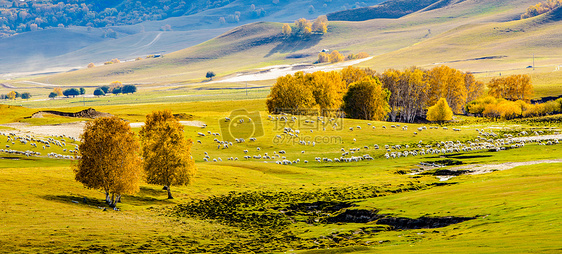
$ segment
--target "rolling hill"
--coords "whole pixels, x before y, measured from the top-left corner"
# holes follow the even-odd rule
[[[302,17],[311,19],[324,14],[344,9],[377,4],[384,0],[368,0],[352,4],[344,0],[323,1],[319,0],[293,1],[247,0],[229,1],[194,1],[192,6],[180,14],[166,15],[152,13],[154,9],[159,10],[162,1],[143,1],[141,6],[127,6],[126,1],[75,1],[93,7],[100,5],[98,12],[103,13],[103,8],[114,8],[118,12],[95,16],[90,20],[84,18],[73,22],[72,17],[83,17],[80,13],[57,18],[66,21],[60,24],[65,28],[49,28],[55,13],[38,14],[27,8],[5,7],[10,5],[0,5],[0,21],[7,25],[4,29],[21,29],[16,35],[0,39],[1,48],[11,49],[8,54],[0,54],[0,74],[45,72],[67,70],[79,67],[85,67],[90,61],[99,64],[114,58],[125,60],[156,53],[169,53],[202,43],[235,27],[249,23],[262,21],[291,22]],[[11,19],[7,13],[25,12],[31,19],[37,14],[41,20],[46,20],[45,29],[31,32],[29,30],[35,19],[27,20]],[[126,17],[140,13],[150,14],[152,18],[147,18],[128,20]],[[99,20],[104,17],[111,22],[104,25]],[[64,10],[69,12],[73,10],[71,6]],[[259,9],[260,15],[252,15]],[[235,15],[239,18],[231,20]],[[155,42],[147,46],[153,39]],[[174,7],[178,3],[172,2]]]
[[[381,71],[387,68],[401,68],[412,65],[427,66],[442,63],[447,63],[467,71],[482,72],[487,71],[491,72],[515,68],[526,68],[529,58],[534,53],[538,56],[549,56],[549,59],[537,59],[540,66],[556,63],[559,38],[557,30],[560,22],[556,22],[556,13],[541,16],[526,20],[519,20],[519,16],[535,1],[525,0],[500,1],[492,0],[468,0],[463,2],[452,1],[446,5],[423,9],[397,19],[376,19],[358,22],[339,21],[330,23],[328,33],[322,36],[316,35],[303,39],[281,37],[281,24],[260,22],[240,26],[204,43],[168,54],[163,59],[151,59],[108,66],[57,75],[37,81],[64,85],[80,83],[101,84],[118,79],[124,82],[135,83],[182,83],[202,80],[207,70],[213,70],[220,76],[270,65],[314,62],[319,51],[323,49],[338,50],[345,54],[363,51],[375,56],[372,60],[360,64]],[[534,52],[528,52],[531,48]]]

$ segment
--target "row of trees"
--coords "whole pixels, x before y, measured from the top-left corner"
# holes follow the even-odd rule
[[[17,98],[25,99],[29,99],[32,97],[30,93],[28,92],[20,93],[16,91],[11,91],[7,94],[2,94],[0,95],[0,99],[7,100],[13,100]]]
[[[76,88],[70,88],[63,91],[61,88],[54,88],[52,92],[47,96],[52,99],[53,99],[60,96],[73,97],[80,95],[84,95],[85,93],[85,88],[82,87],[78,89]]]
[[[328,20],[325,15],[322,15],[312,22],[304,18],[299,19],[294,22],[294,26],[292,27],[288,24],[284,24],[282,27],[282,34],[286,36],[291,36],[302,35],[307,36],[313,33],[321,34],[325,34],[327,32]]]
[[[125,94],[134,93],[137,91],[137,87],[134,85],[123,85],[122,82],[118,81],[114,81],[108,86],[102,86],[95,89],[93,94],[96,96],[103,96],[109,93],[116,94]]]
[[[426,108],[434,105],[443,97],[454,113],[458,114],[463,113],[463,109],[466,102],[473,100],[479,97],[483,94],[484,84],[475,80],[473,74],[469,73],[464,73],[458,70],[442,65],[429,70],[425,70],[415,67],[409,68],[402,71],[393,69],[386,70],[383,74],[379,75],[384,87],[389,90],[392,94],[389,102],[391,109],[389,116],[391,121],[412,122],[417,118],[424,118]]]
[[[465,73],[446,66],[440,66],[426,70],[414,67],[403,70],[390,69],[378,75],[372,70],[352,67],[348,67],[339,72],[317,72],[309,74],[299,73],[279,78],[272,88],[267,100],[268,111],[273,112],[277,109],[300,109],[304,108],[335,109],[343,108],[349,117],[376,120],[382,120],[388,117],[391,121],[412,122],[417,118],[424,118],[428,109],[442,99],[451,110],[451,114],[440,113],[446,116],[463,113],[465,104],[469,101],[479,98],[483,94],[484,84],[475,80],[474,76],[470,73]],[[433,115],[430,119],[437,119]]]
[[[562,6],[562,0],[548,0],[543,2],[539,2],[538,4],[528,7],[525,13],[521,15],[521,19],[524,19],[534,17],[544,13],[546,13],[559,7]]]
[[[390,94],[387,90],[383,88],[378,78],[371,76],[374,72],[369,69],[361,69],[352,67],[348,67],[340,72],[322,72],[322,71],[306,74],[302,72],[298,72],[293,75],[289,75],[278,78],[276,84],[271,88],[271,92],[268,96],[266,102],[269,112],[276,112],[280,110],[323,109],[338,109],[343,108],[348,116],[358,118],[376,120],[381,120],[385,118],[389,110],[388,101]]]
[[[146,116],[146,121],[139,134],[140,138],[140,143],[135,134],[131,129],[129,123],[115,116],[98,118],[86,124],[79,149],[80,158],[73,166],[76,180],[82,183],[88,188],[102,190],[106,195],[106,201],[110,206],[115,207],[122,194],[133,194],[137,192],[143,175],[147,183],[164,185],[168,192],[168,198],[172,200],[171,185],[185,185],[191,182],[196,172],[196,167],[191,154],[192,140],[184,138],[183,127],[168,109],[163,111],[156,111]]]
[[[344,57],[339,51],[335,50],[332,51],[332,52],[328,54],[327,52],[321,52],[318,54],[318,58],[317,62],[320,63],[326,63],[328,62],[333,63],[340,62],[346,60],[362,59],[363,58],[369,57],[368,53],[362,52],[360,52],[357,54],[350,53],[350,54]]]
[[[554,113],[562,112],[562,99],[538,104],[531,104],[521,100],[513,101],[500,98],[499,99],[492,96],[489,96],[472,101],[466,105],[466,111],[474,115],[498,119],[504,119],[508,120],[513,118],[542,116]]]
[[[533,95],[533,87],[531,81],[530,75],[512,75],[507,77],[493,78],[487,85],[489,89],[488,94],[496,98],[502,98],[513,101],[520,100],[527,102],[529,102]]]

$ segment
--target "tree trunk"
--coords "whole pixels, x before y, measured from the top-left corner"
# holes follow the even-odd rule
[[[173,199],[173,197],[171,193],[171,189],[169,185],[167,186],[168,198],[169,199]]]
[[[114,208],[116,205],[115,193],[112,193],[111,197],[111,201],[109,205],[110,207]]]
[[[116,199],[116,203],[121,203],[121,194],[118,194]]]
[[[110,196],[108,192],[104,193],[106,194],[106,198],[105,199],[107,204],[111,204],[111,201]]]

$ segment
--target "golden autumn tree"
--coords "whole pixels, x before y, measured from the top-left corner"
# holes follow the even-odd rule
[[[449,106],[445,98],[441,98],[434,106],[429,107],[426,119],[429,121],[442,123],[443,122],[452,120],[453,115],[453,111],[452,110]]]
[[[509,120],[522,115],[522,110],[520,104],[517,103],[513,101],[503,100],[496,105],[498,112],[499,110],[500,116],[501,118]]]
[[[468,92],[465,83],[465,78],[463,73],[457,70],[444,65],[433,68],[428,71],[428,81],[430,86],[428,106],[434,105],[441,98],[445,98],[453,111],[454,112],[460,114],[467,100]]]
[[[191,154],[192,141],[184,138],[183,125],[172,114],[168,109],[163,111],[154,111],[146,116],[145,124],[141,129],[139,133],[141,138],[144,169],[147,183],[164,185],[168,193],[168,199],[173,199],[171,192],[171,185],[186,185],[191,182],[196,172],[196,167]]]
[[[307,83],[305,79],[305,74],[302,72],[298,72],[293,75],[287,75],[278,78],[276,82],[272,87],[266,101],[267,107],[269,112],[275,112],[276,109],[296,109],[294,110],[312,108],[316,103],[313,95],[313,91]]]
[[[57,96],[63,96],[63,92],[62,89],[57,87],[58,88],[54,88],[53,91],[53,92],[57,94]]]
[[[369,76],[373,77],[376,73],[375,71],[369,68],[361,68],[350,66],[348,66],[340,71],[341,73],[342,78],[345,82],[347,86],[351,84],[352,83],[357,82],[363,79],[364,77]]]
[[[290,36],[292,32],[292,30],[289,24],[283,24],[282,29],[282,34],[286,36]]]
[[[333,72],[324,72],[320,71],[310,74],[306,74],[305,78],[306,78],[308,84],[310,84],[315,101],[315,105],[322,109],[339,109],[342,104],[343,95],[346,89],[346,85],[341,76],[339,72],[331,71]]]
[[[295,21],[296,32],[298,33],[305,34],[310,34],[312,30],[312,23],[306,19],[305,18],[301,18]]]
[[[88,64],[87,67],[88,68],[92,68],[96,67],[94,63],[93,64],[92,62]]]
[[[343,108],[347,117],[369,120],[384,120],[390,110],[388,103],[390,92],[383,88],[378,78],[368,77],[364,77],[363,79],[350,85],[347,92],[343,98],[344,103]]]
[[[336,50],[335,50],[331,52],[329,56],[330,56],[330,62],[333,63],[344,61],[344,56]]]
[[[79,160],[73,166],[76,180],[82,183],[85,187],[104,191],[106,195],[106,201],[111,207],[115,207],[122,194],[135,194],[139,189],[139,184],[142,173],[141,160],[139,155],[140,151],[140,147],[134,133],[131,129],[128,123],[115,116],[111,117],[101,117],[87,123],[81,137],[82,141],[79,147]]]
[[[484,94],[484,86],[485,86],[483,82],[477,81],[472,73],[469,72],[464,74],[464,79],[465,85],[467,92],[467,97],[465,101],[470,102],[479,98]]]
[[[7,95],[8,98],[12,100],[16,99],[16,95],[17,95],[15,91],[10,91]]]
[[[330,57],[327,53],[323,52],[320,52],[318,55],[318,63],[325,63],[330,62]]]
[[[318,17],[317,18],[313,23],[311,28],[313,32],[321,33],[323,34],[327,32],[328,20],[326,15],[322,15]]]
[[[487,84],[488,88],[488,94],[496,98],[501,98],[514,101],[518,100],[522,100],[526,102],[529,102],[533,95],[533,86],[529,75],[510,75],[512,76],[504,77],[494,78]]]

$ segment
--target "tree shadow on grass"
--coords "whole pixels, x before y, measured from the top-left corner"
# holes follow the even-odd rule
[[[305,49],[310,48],[318,44],[322,39],[322,35],[318,34],[313,34],[307,37],[293,36],[284,39],[264,57],[268,57],[276,53],[287,53],[294,52]]]
[[[92,206],[100,207],[104,207],[107,206],[104,199],[100,199],[96,198],[80,196],[68,195],[45,195],[40,197],[46,200],[53,201],[61,203],[69,203],[84,204]]]
[[[160,191],[146,187],[141,187],[140,192],[136,195],[123,195],[121,198],[121,203],[125,203],[131,205],[139,206],[150,205],[157,205],[176,204],[167,198],[167,192],[163,191]],[[105,199],[96,198],[88,196],[60,195],[45,195],[40,198],[51,201],[68,204],[68,203],[72,203],[97,207],[108,207],[108,205],[105,201]],[[152,196],[158,196],[156,198]]]

